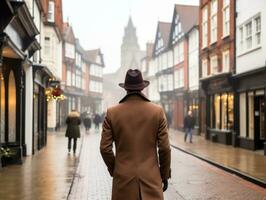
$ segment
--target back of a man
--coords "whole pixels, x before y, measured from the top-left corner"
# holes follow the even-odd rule
[[[130,92],[121,100],[119,105],[108,109],[103,125],[101,145],[101,152],[104,160],[113,179],[113,184],[112,199],[115,200],[163,200],[162,182],[167,185],[167,179],[170,178],[170,148],[168,136],[167,122],[163,111],[161,107],[152,103],[139,91],[144,88],[140,87]],[[116,151],[115,156],[112,150],[112,144],[114,141]]]

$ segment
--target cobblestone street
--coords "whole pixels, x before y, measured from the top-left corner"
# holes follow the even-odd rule
[[[172,177],[170,181],[169,188],[165,194],[165,199],[168,200],[263,200],[266,196],[266,191],[262,188],[226,172],[189,155],[186,154],[175,149],[172,149]],[[69,198],[71,200],[109,200],[111,192],[111,183],[112,181],[102,160],[99,152],[100,132],[91,132],[85,135],[80,159],[80,163],[77,170]]]

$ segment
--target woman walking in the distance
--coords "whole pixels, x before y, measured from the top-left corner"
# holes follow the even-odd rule
[[[73,152],[75,155],[76,151],[77,143],[77,139],[80,138],[80,128],[79,126],[81,123],[80,115],[74,108],[69,114],[66,120],[67,128],[65,136],[68,137],[68,151],[70,154],[72,143],[72,139],[73,141]]]

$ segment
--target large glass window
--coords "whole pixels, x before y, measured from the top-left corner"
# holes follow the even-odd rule
[[[228,99],[228,114],[227,129],[233,130],[231,129],[233,129],[234,119],[234,108],[233,110],[234,106],[233,107],[234,103],[234,95],[230,93],[229,92]]]
[[[248,136],[250,139],[254,139],[254,94],[253,92],[249,92],[248,95],[248,106],[249,118],[248,122],[249,120],[249,132]]]
[[[228,97],[226,93],[224,94],[222,94],[221,99],[221,129],[227,129],[227,106],[228,106],[227,103],[227,99]]]
[[[217,129],[220,129],[220,94],[216,95],[215,96],[214,101],[215,121],[215,126],[213,126]]]
[[[246,124],[247,123],[246,120],[246,113],[247,115],[246,106],[246,93],[244,92],[239,95],[239,108],[242,108],[238,111],[240,111],[240,136],[242,137],[246,137],[247,133]]]
[[[0,96],[1,100],[1,106],[0,111],[1,113],[0,118],[1,122],[0,127],[1,125],[0,129],[1,133],[1,142],[2,144],[5,140],[5,88],[3,75],[1,71],[0,71],[1,91],[1,95],[0,93],[1,97]]]
[[[16,142],[16,88],[15,79],[13,71],[11,71],[9,76],[9,80],[8,97],[8,125],[9,129],[8,132],[9,136],[8,141],[11,142]]]
[[[232,93],[224,93],[220,94],[217,94],[213,96],[211,96],[211,103],[210,101],[211,107],[210,113],[211,123],[211,128],[226,130],[230,130],[233,129],[233,106],[234,98]],[[213,122],[213,126],[212,124]]]

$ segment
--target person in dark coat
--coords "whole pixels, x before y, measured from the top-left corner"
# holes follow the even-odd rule
[[[100,115],[96,113],[94,117],[94,121],[95,127],[98,131],[99,129],[99,125],[101,122],[101,116]]]
[[[84,117],[83,121],[86,131],[90,129],[91,127],[91,119],[89,113],[87,113]]]
[[[190,143],[192,143],[192,131],[194,128],[195,122],[191,109],[190,111],[189,109],[188,114],[184,119],[184,125],[185,135],[184,139],[185,143],[188,135],[190,136]]]
[[[70,154],[71,148],[72,138],[74,143],[73,146],[73,152],[75,155],[76,151],[77,143],[77,139],[80,138],[80,129],[79,125],[81,124],[81,119],[79,114],[76,110],[72,110],[69,114],[66,120],[67,127],[65,136],[68,137],[68,150]]]

